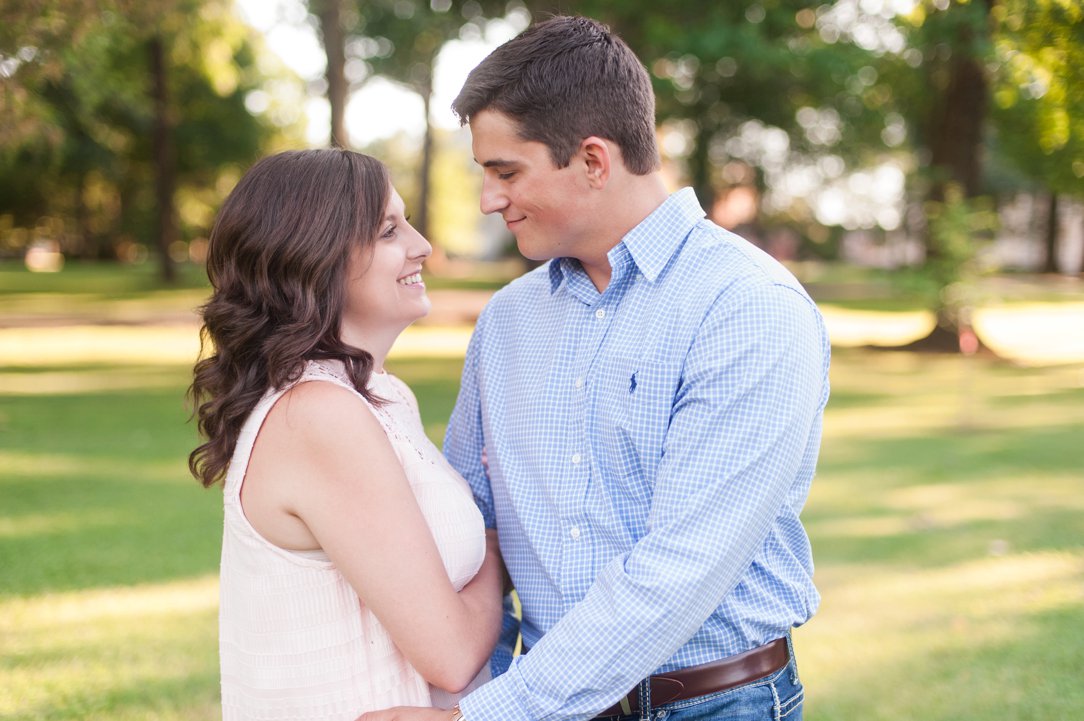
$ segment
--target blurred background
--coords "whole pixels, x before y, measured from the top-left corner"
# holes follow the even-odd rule
[[[199,347],[197,308],[208,292],[202,263],[216,208],[253,160],[280,149],[337,144],[387,161],[414,222],[436,248],[426,272],[434,313],[404,333],[389,364],[418,394],[429,434],[440,444],[472,323],[491,292],[527,269],[506,230],[478,213],[480,176],[450,104],[470,69],[496,46],[551,13],[581,13],[609,23],[642,58],[654,81],[665,173],[673,188],[691,185],[712,217],[789,265],[824,311],[833,340],[834,366],[820,470],[806,512],[824,603],[815,620],[795,633],[811,719],[1073,719],[1084,697],[1084,306],[1084,6],[1077,0],[804,0],[511,2],[478,0],[4,0],[0,4],[0,719],[203,719],[217,717],[217,575],[222,501],[187,475],[186,456],[197,441],[183,397]]]

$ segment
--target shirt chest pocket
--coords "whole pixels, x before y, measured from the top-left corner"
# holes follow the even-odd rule
[[[604,480],[620,481],[630,495],[649,498],[661,458],[674,400],[680,379],[680,363],[663,361],[615,358],[599,368],[598,384],[599,391],[593,410],[600,447],[597,461]]]

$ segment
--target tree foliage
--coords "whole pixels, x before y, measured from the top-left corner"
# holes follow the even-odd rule
[[[0,158],[0,215],[7,218],[3,242],[10,252],[29,241],[44,218],[64,219],[47,224],[68,253],[93,257],[113,257],[155,246],[164,229],[160,220],[163,205],[177,203],[180,240],[202,234],[219,196],[215,186],[222,175],[252,161],[282,127],[289,127],[298,118],[271,111],[257,117],[245,105],[251,93],[260,91],[268,75],[257,63],[257,42],[249,29],[233,16],[231,4],[222,0],[159,0],[155,2],[63,3],[5,3],[0,51],[5,98],[28,100],[0,105],[0,127],[6,128]],[[151,48],[155,42],[161,46],[167,104],[156,111],[165,115],[172,181],[156,186],[162,167],[152,145],[156,116]]]
[[[1084,195],[1084,6],[1074,0],[1003,0],[994,12],[997,28],[994,45],[998,81],[993,93],[992,113],[997,135],[997,149],[1023,171],[1056,193]]]
[[[374,77],[382,77],[404,86],[422,98],[425,118],[424,132],[416,169],[413,223],[423,235],[432,236],[430,217],[432,170],[437,151],[434,146],[436,139],[430,123],[430,109],[437,56],[447,41],[458,37],[469,26],[480,35],[488,13],[492,15],[502,13],[506,6],[502,0],[333,0],[308,0],[309,13],[317,21],[327,58],[327,94],[332,116],[332,144],[350,145],[344,125],[349,94]],[[439,253],[439,241],[434,247]]]
[[[307,0],[313,18],[335,13],[342,38],[329,66],[329,92],[344,112],[346,94],[377,75],[401,83],[429,102],[436,59],[447,40],[481,33],[488,19],[525,6],[537,20],[557,11],[589,15],[609,24],[632,46],[652,74],[664,143],[707,207],[734,185],[754,185],[771,213],[813,238],[819,218],[798,194],[771,201],[796,168],[811,170],[815,186],[890,160],[907,175],[908,200],[917,217],[942,219],[908,229],[925,230],[931,277],[945,278],[943,263],[966,256],[935,239],[937,222],[990,206],[982,197],[1022,188],[1057,195],[1084,195],[1084,7],[1076,0],[916,0],[907,4],[858,0],[751,0],[714,4],[669,0],[331,0]],[[69,249],[91,255],[111,255],[119,245],[151,245],[165,227],[155,218],[154,182],[171,163],[177,191],[158,191],[177,199],[181,239],[198,235],[234,169],[259,154],[282,128],[297,120],[300,102],[277,117],[263,86],[281,70],[265,66],[258,40],[232,14],[230,0],[7,0],[0,10],[0,240],[23,242],[41,218],[60,218]],[[428,130],[418,150],[415,213],[419,226],[427,226],[435,136]],[[162,48],[166,101],[155,111],[150,49]],[[169,158],[153,150],[154,127],[170,131]],[[950,183],[959,186],[963,196],[943,205]],[[951,227],[985,226],[987,215]]]
[[[784,131],[787,153],[802,156],[834,155],[861,164],[883,148],[880,138],[891,106],[892,88],[880,80],[886,45],[879,39],[862,47],[849,32],[848,22],[829,5],[814,6],[803,0],[771,0],[763,2],[696,4],[675,0],[633,1],[620,3],[588,0],[581,2],[528,2],[538,18],[550,12],[579,12],[606,22],[629,43],[651,72],[658,100],[659,122],[680,121],[688,136],[687,173],[702,202],[709,208],[717,192],[738,180],[725,172],[730,162],[760,170],[760,183],[767,164],[776,162],[759,149],[737,141],[747,124]]]
[[[350,46],[356,59],[365,64],[368,73],[382,76],[408,87],[422,99],[424,111],[424,130],[418,167],[416,211],[412,220],[422,235],[432,236],[430,217],[432,172],[436,154],[434,134],[430,119],[434,77],[437,57],[445,42],[458,37],[465,26],[473,24],[478,33],[485,20],[484,11],[503,9],[503,3],[488,2],[485,6],[477,1],[447,0],[359,0],[356,26],[350,28],[352,39]]]

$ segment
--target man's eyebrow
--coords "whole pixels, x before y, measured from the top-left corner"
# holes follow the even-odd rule
[[[500,159],[487,160],[480,165],[485,168],[496,167],[503,167],[517,165],[516,161]]]

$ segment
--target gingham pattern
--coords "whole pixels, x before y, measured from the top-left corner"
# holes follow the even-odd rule
[[[712,661],[782,636],[812,616],[818,604],[808,539],[798,517],[814,472],[828,387],[829,345],[822,318],[791,273],[754,246],[705,220],[691,188],[678,191],[611,250],[612,280],[600,295],[575,260],[559,259],[526,275],[496,294],[480,318],[467,354],[461,389],[445,440],[445,455],[472,486],[488,526],[496,525],[511,576],[524,604],[523,636],[530,653],[515,660],[507,672],[460,703],[467,721],[583,719],[607,707],[650,673]],[[489,482],[481,463],[483,445],[488,454]]]

